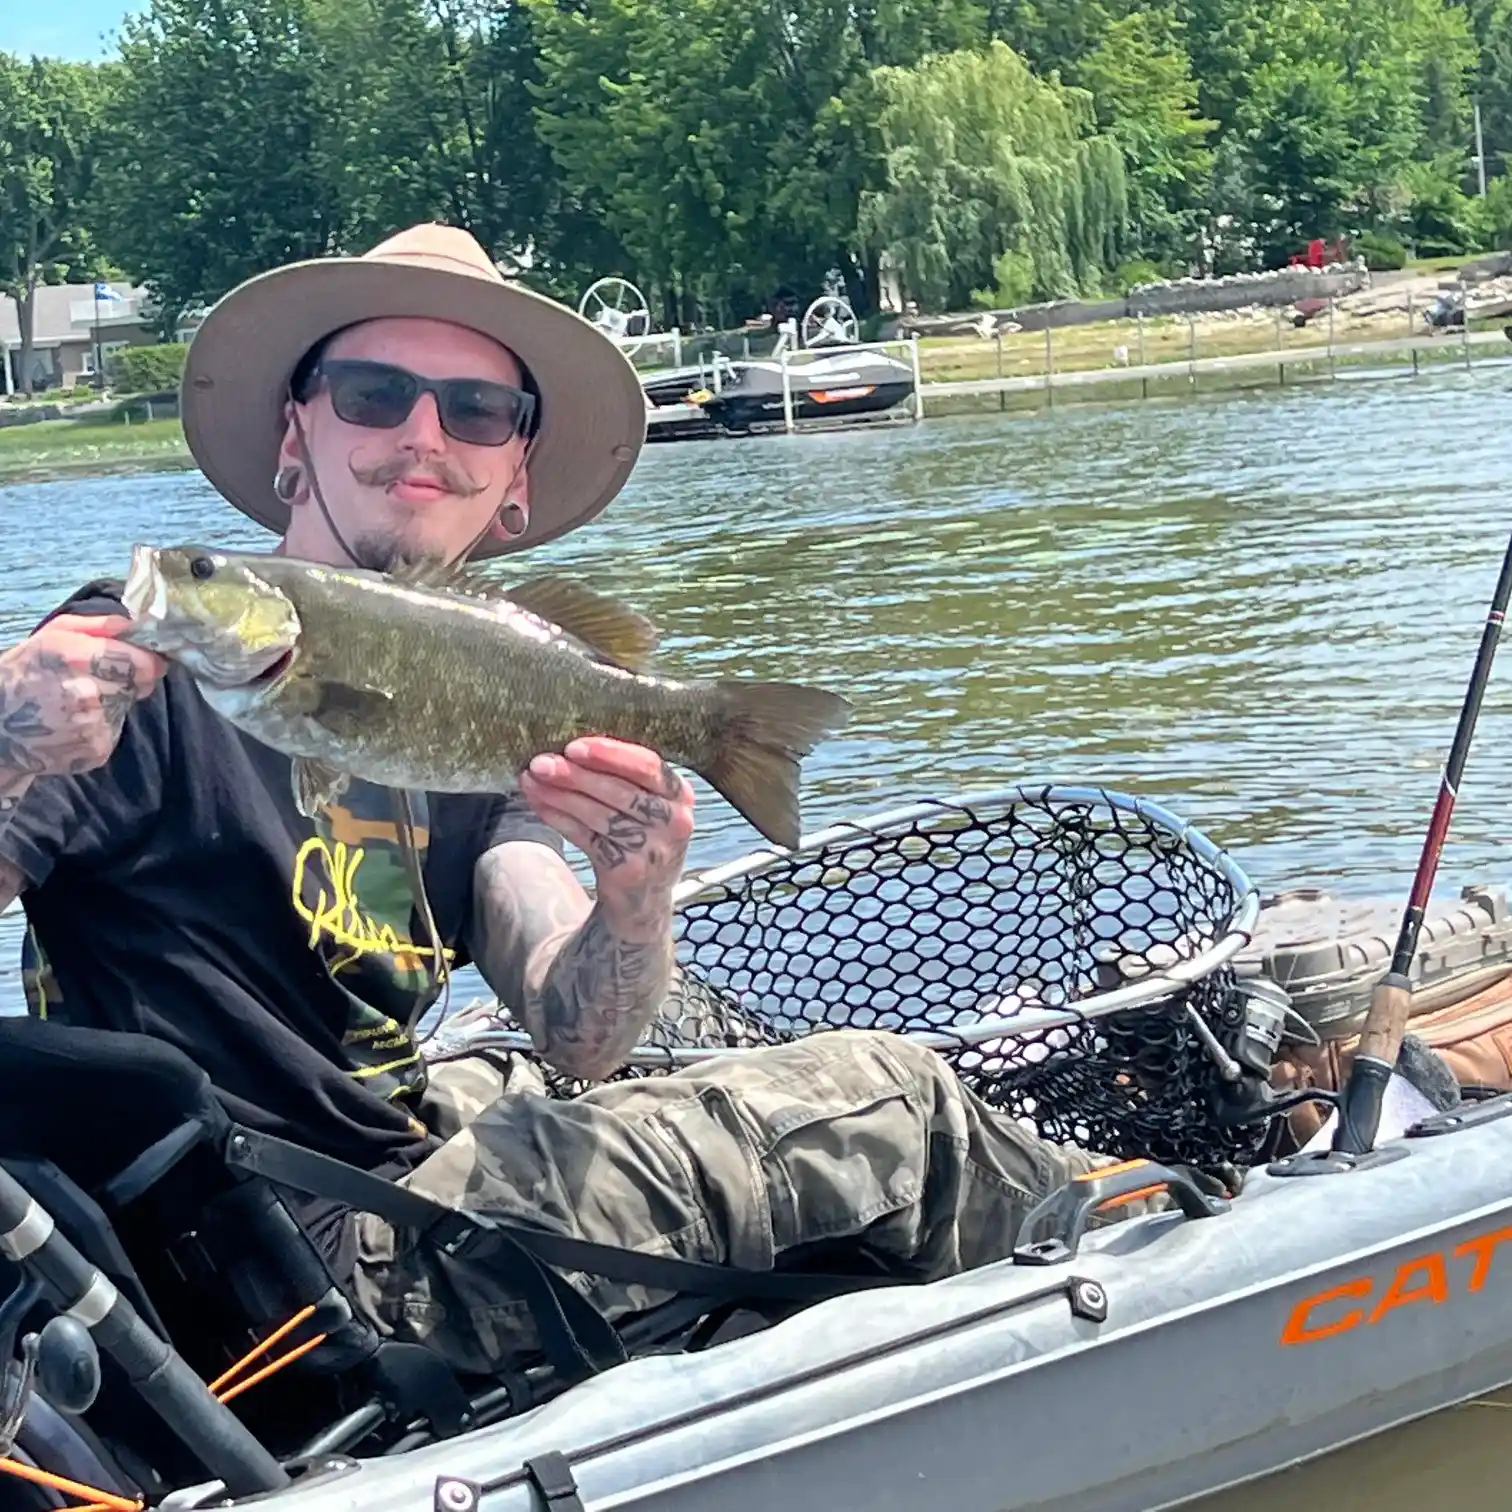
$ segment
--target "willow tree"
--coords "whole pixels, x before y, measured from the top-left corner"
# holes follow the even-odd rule
[[[880,145],[880,185],[862,194],[859,229],[871,252],[893,262],[906,295],[928,308],[962,308],[974,289],[996,285],[996,266],[1007,254],[1032,267],[1032,292],[1040,297],[1071,297],[1098,291],[1101,272],[1116,265],[1128,225],[1128,198],[1123,157],[1115,138],[1097,132],[1090,94],[1035,77],[1022,57],[1001,41],[982,49],[957,51],[925,59],[915,67],[874,69],[869,82]]]
[[[549,147],[557,174],[620,240],[630,261],[620,271],[649,286],[715,306],[754,297],[753,312],[783,283],[801,290],[804,302],[821,291],[826,270],[836,265],[851,278],[853,298],[867,280],[854,255],[857,198],[868,161],[843,97],[878,65],[908,66],[927,54],[977,42],[985,35],[985,9],[975,0],[785,0],[736,5],[714,0],[524,0],[538,48],[539,86],[532,88],[537,132]]]

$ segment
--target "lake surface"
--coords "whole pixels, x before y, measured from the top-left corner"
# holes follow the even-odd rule
[[[688,675],[792,678],[831,686],[855,700],[853,724],[805,764],[805,827],[926,797],[1042,779],[1101,783],[1159,801],[1228,847],[1265,891],[1306,883],[1401,900],[1410,881],[1512,520],[1512,370],[1500,364],[1397,381],[1324,383],[1187,400],[1062,408],[1035,416],[948,418],[890,431],[649,447],[622,497],[592,527],[524,558],[521,576],[559,568],[629,600],[663,627],[662,666]],[[261,549],[272,539],[231,511],[196,473],[0,488],[6,571],[0,579],[0,643],[25,635],[39,615],[89,577],[124,573],[132,542],[196,540]],[[1495,670],[1440,873],[1442,893],[1512,873],[1512,645]],[[702,784],[692,864],[738,855],[760,837]],[[19,1008],[19,919],[0,919],[0,1011]]]

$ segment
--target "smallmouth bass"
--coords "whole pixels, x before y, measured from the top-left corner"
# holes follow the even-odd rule
[[[800,841],[799,779],[801,759],[847,723],[852,705],[837,694],[799,684],[740,680],[676,680],[644,670],[657,635],[651,623],[621,603],[561,577],[540,577],[509,587],[459,568],[402,566],[391,573],[334,567],[277,555],[231,553],[190,545],[166,548],[135,546],[122,602],[132,622],[118,638],[162,655],[189,671],[207,702],[240,730],[292,758],[296,801],[307,816],[338,795],[352,776],[390,788],[448,792],[508,792],[534,755],[561,752],[572,739],[599,734],[643,745],[700,776],[770,842],[790,849]]]

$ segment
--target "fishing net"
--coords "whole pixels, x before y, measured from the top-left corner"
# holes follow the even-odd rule
[[[980,1098],[1025,1120],[1043,1136],[1117,1155],[1206,1164],[1245,1160],[1263,1141],[1264,1128],[1231,1126],[1218,1115],[1223,1081],[1213,1044],[1228,1044],[1245,1019],[1231,961],[1247,941],[1259,903],[1253,888],[1227,855],[1159,807],[1094,788],[1019,787],[984,798],[929,802],[823,831],[793,853],[762,851],[685,878],[676,900],[679,980],[621,1077],[663,1073],[726,1054],[842,1028],[883,1030],[917,1039],[937,1050]],[[580,1084],[548,1073],[552,1091],[571,1096]]]

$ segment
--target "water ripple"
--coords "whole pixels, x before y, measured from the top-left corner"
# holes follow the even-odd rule
[[[625,493],[595,527],[536,552],[528,570],[564,569],[631,601],[664,626],[664,665],[690,675],[783,677],[822,682],[855,699],[854,723],[806,765],[805,818],[809,825],[923,795],[1044,777],[1104,782],[1160,800],[1229,845],[1265,889],[1307,883],[1399,898],[1408,885],[1505,543],[1512,374],[1502,366],[1376,384],[1320,383],[1233,395],[945,420],[895,431],[650,448]],[[0,640],[15,638],[80,581],[123,572],[132,542],[195,539],[258,547],[268,539],[225,508],[196,473],[0,488],[0,523],[11,542],[0,603]],[[1442,869],[1445,892],[1473,880],[1503,881],[1512,793],[1512,672],[1502,666],[1490,689]],[[694,862],[734,855],[757,837],[703,786]],[[0,963],[15,959],[11,938],[0,931]]]

